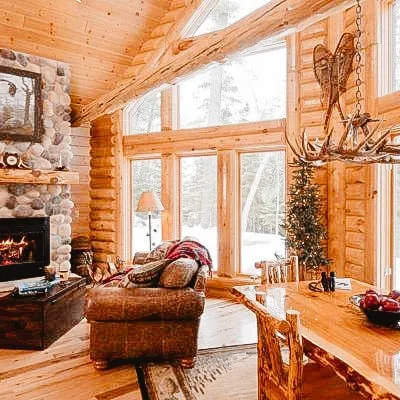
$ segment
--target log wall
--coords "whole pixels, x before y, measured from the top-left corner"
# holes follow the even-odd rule
[[[90,176],[90,128],[85,126],[72,128],[71,135],[71,150],[74,156],[72,160],[72,170],[79,172],[79,185],[71,185],[71,192],[75,206],[75,210],[79,210],[74,212],[72,224],[72,238],[81,235],[89,237],[90,235],[89,216],[90,194],[89,196]]]
[[[96,267],[106,268],[107,256],[114,257],[121,254],[121,222],[120,215],[121,211],[120,198],[121,165],[119,157],[121,146],[121,139],[119,121],[119,114],[103,116],[93,121],[90,134],[91,156],[90,164],[91,168],[90,175],[90,235],[92,247],[94,254],[94,263]]]
[[[306,130],[308,137],[313,138],[321,137],[323,130],[323,108],[321,103],[319,86],[314,76],[313,67],[313,48],[319,43],[327,45],[328,39],[328,20],[325,19],[308,27],[302,31],[292,35],[288,43],[289,59],[289,69],[288,90],[298,94],[295,97],[295,101],[288,101],[288,136],[292,138],[297,135],[300,135],[303,130]],[[323,222],[327,225],[328,213],[328,181],[327,168],[325,165],[324,167],[316,169],[314,182],[320,185],[321,210],[323,218]],[[293,160],[292,154],[288,153],[288,182],[291,183],[291,175],[290,164]],[[291,63],[295,66],[293,72],[293,67]]]

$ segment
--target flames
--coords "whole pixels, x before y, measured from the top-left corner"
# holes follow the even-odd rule
[[[17,263],[22,261],[25,255],[25,251],[30,244],[30,240],[29,242],[24,235],[19,241],[17,241],[10,237],[4,240],[0,241],[0,263],[4,265],[5,264]]]

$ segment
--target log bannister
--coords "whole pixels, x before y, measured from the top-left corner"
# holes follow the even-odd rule
[[[322,0],[310,2],[302,0],[274,0],[225,29],[196,37],[171,43],[162,56],[151,68],[147,68],[134,77],[126,79],[118,83],[116,88],[87,105],[83,106],[80,113],[75,120],[75,125],[79,125],[84,122],[91,121],[102,115],[111,113],[123,107],[126,103],[156,87],[174,82],[178,77],[182,77],[214,61],[220,61],[232,54],[256,44],[260,40],[286,34],[294,30],[298,30],[327,17],[328,15],[352,6],[355,2],[354,0]]]

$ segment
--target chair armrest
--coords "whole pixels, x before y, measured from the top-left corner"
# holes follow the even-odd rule
[[[133,263],[134,264],[139,264],[141,265],[145,263],[146,258],[149,253],[150,252],[136,252],[134,256]]]
[[[194,290],[200,295],[204,297],[205,297],[206,284],[208,273],[209,268],[205,265],[201,265],[197,273],[194,285]]]
[[[145,319],[152,320],[169,320],[198,319],[203,312],[204,308],[204,298],[191,288],[179,289],[153,288],[110,288],[98,287],[89,290],[87,295],[86,306],[86,318],[90,321],[129,321]]]

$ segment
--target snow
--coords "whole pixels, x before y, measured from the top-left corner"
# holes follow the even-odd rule
[[[278,235],[245,232],[242,239],[241,256],[241,273],[252,275],[260,274],[260,270],[254,268],[255,261],[270,260],[275,260],[275,253],[283,256],[285,253],[285,247],[284,238]],[[189,227],[183,225],[181,237],[189,236],[194,237],[209,250],[213,263],[215,271],[218,266],[218,240],[216,227],[205,229],[199,226]],[[146,235],[148,231],[147,220],[136,217],[135,221],[133,234],[134,252],[139,251],[148,251],[149,247],[148,238]],[[157,245],[161,240],[161,219],[158,217],[153,217],[152,224],[157,230],[152,236],[153,242]]]

